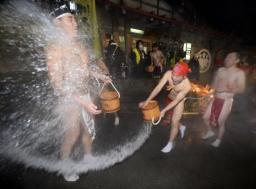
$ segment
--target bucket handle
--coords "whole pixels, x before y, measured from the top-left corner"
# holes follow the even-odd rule
[[[95,79],[97,82],[98,88],[100,85],[100,83],[98,79],[96,77]]]
[[[153,116],[151,121],[153,125],[158,125],[160,122],[162,117],[159,117],[158,121],[154,122],[154,118]]]
[[[119,92],[112,82],[109,82],[117,93],[119,98],[120,98],[120,93]],[[104,86],[105,88],[106,83],[104,83],[99,93],[100,95],[102,93]]]

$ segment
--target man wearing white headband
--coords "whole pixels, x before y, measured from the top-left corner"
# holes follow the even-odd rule
[[[77,39],[77,23],[74,16],[65,4],[54,10],[50,15],[53,19],[53,22],[61,33],[57,33],[54,41],[46,48],[48,72],[51,82],[55,92],[58,95],[59,101],[58,113],[62,116],[62,125],[65,131],[65,135],[60,150],[60,158],[63,160],[67,160],[70,156],[72,150],[79,137],[81,137],[85,153],[91,153],[91,144],[96,135],[94,125],[94,115],[100,114],[102,112],[98,108],[92,101],[89,94],[89,78],[91,75],[106,82],[110,80],[109,77],[102,74],[98,74],[89,70],[88,61],[88,56],[87,51],[81,43]],[[66,181],[75,181],[79,179],[79,175],[73,171],[69,171],[71,172],[63,175]]]
[[[72,38],[77,36],[77,23],[74,16],[71,12],[71,11],[66,4],[64,4],[58,8],[54,9],[55,10],[51,12],[50,15],[52,17],[53,21],[56,25],[62,29],[67,33],[67,37],[71,37]]]

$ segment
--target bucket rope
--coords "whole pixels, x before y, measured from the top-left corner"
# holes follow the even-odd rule
[[[162,117],[159,117],[158,121],[154,122],[154,116],[151,121],[153,125],[158,125],[160,122]]]
[[[209,96],[211,98],[213,98],[213,95],[211,94],[209,95],[208,95],[200,97],[186,97],[185,100],[190,99],[200,99],[198,100],[205,98]],[[162,117],[158,117],[160,118],[155,122],[154,118],[153,116],[151,121],[153,125],[158,125],[161,121]]]
[[[120,93],[119,92],[112,82],[109,82],[117,93],[119,98],[120,98]],[[101,91],[100,89],[99,96],[101,94],[103,90],[107,83],[104,83],[102,86]]]

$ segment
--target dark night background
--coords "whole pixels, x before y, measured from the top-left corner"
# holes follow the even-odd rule
[[[212,1],[208,0],[166,0],[175,10],[179,11],[184,18],[191,24],[196,23],[197,26],[201,26],[205,27],[209,29],[213,29],[214,31],[219,32],[225,35],[237,37],[241,39],[245,45],[256,45],[256,38],[254,34],[256,31],[254,26],[256,15],[254,12],[255,8],[254,1],[230,0],[216,0]],[[9,1],[10,0],[0,0],[1,3]]]
[[[242,39],[245,45],[255,45],[256,43],[254,22],[256,18],[255,12],[255,6],[254,1],[230,0],[216,0],[212,1],[198,0],[168,0],[169,4],[181,11],[183,15],[190,22],[194,22],[199,25],[207,26],[212,29],[216,31],[224,33],[224,35],[232,35]]]

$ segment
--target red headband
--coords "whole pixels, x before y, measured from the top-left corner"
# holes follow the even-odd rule
[[[174,74],[175,75],[180,76],[184,76],[191,72],[191,70],[188,65],[188,64],[183,61],[179,61],[174,67],[172,71]]]

